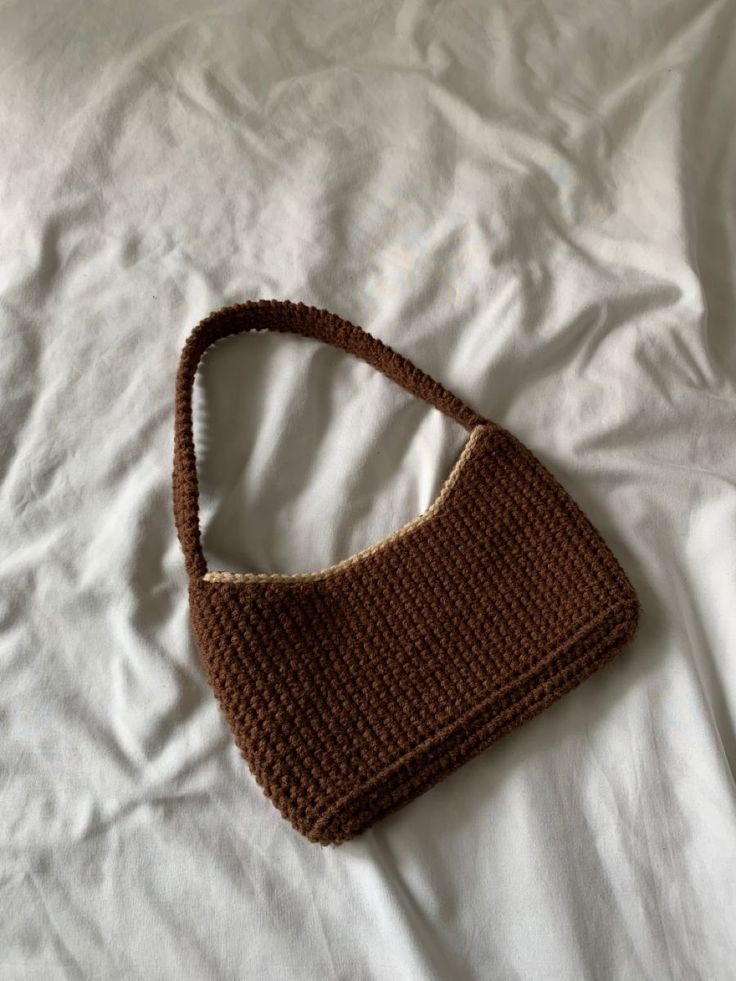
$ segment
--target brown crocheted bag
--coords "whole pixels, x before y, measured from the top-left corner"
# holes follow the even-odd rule
[[[479,415],[409,361],[366,332],[328,312],[290,302],[258,301],[226,308],[206,318],[193,330],[182,352],[177,378],[173,496],[176,525],[188,572],[191,621],[205,669],[239,747],[259,784],[287,820],[311,842],[342,843],[413,799],[584,680],[611,659],[634,635],[640,610],[634,590],[598,532],[547,469],[509,431]],[[264,330],[295,333],[323,341],[363,359],[413,394],[441,410],[470,431],[465,447],[436,499],[424,513],[374,545],[322,571],[293,575],[209,572],[201,545],[191,397],[197,365],[210,344],[235,333]]]

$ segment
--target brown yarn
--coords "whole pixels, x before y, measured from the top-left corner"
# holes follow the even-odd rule
[[[238,745],[262,789],[294,827],[312,841],[324,844],[344,842],[430,788],[505,734],[524,723],[608,662],[634,636],[640,611],[635,591],[600,535],[552,475],[512,433],[481,416],[399,354],[353,324],[304,304],[269,300],[228,307],[206,318],[193,330],[182,352],[177,379],[173,495],[177,530],[188,572],[191,621],[206,672]],[[234,333],[257,330],[290,332],[323,340],[360,358],[463,425],[471,434],[461,457],[433,506],[416,520],[355,557],[316,573],[291,576],[208,572],[201,544],[191,396],[197,365],[208,346]]]

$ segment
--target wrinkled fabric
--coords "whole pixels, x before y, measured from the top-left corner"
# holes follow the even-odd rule
[[[733,979],[736,960],[736,601],[736,135],[736,6],[727,0],[621,3],[308,3],[120,0],[116,5],[9,1],[0,9],[0,386],[3,394],[0,505],[0,976],[10,979],[504,979]],[[188,625],[186,578],[171,515],[173,388],[178,353],[190,328],[214,308],[261,296],[304,301],[362,325],[521,438],[559,478],[601,531],[636,586],[644,610],[636,643],[600,674],[412,804],[340,849],[322,849],[298,837],[264,797],[238,755],[203,674]],[[359,362],[314,341],[260,334],[223,343],[207,357],[197,382],[196,414],[205,544],[210,569],[287,572],[315,570],[373,543],[429,506],[462,447],[463,431]]]

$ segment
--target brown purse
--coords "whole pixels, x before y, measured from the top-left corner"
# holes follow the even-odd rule
[[[328,312],[299,304],[270,300],[228,307],[207,317],[192,331],[181,354],[176,389],[173,500],[176,525],[188,572],[191,623],[206,672],[239,747],[258,783],[286,819],[311,842],[342,843],[423,793],[507,733],[526,722],[610,660],[635,634],[640,609],[634,590],[599,533],[549,471],[508,430],[482,417],[409,361],[360,328]],[[208,572],[200,537],[197,475],[192,422],[192,389],[198,363],[208,346],[232,334],[263,329],[313,337],[355,355],[465,427],[470,436],[435,501],[418,517],[370,547],[318,572],[294,575]]]

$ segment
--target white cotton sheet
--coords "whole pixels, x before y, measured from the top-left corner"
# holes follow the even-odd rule
[[[116,4],[7,0],[0,8],[0,308],[2,396],[0,604],[0,976],[4,979],[296,979],[300,981],[593,979],[727,981],[736,977],[736,439],[736,7],[729,1],[401,3],[121,1]],[[235,749],[199,664],[187,621],[186,579],[171,516],[173,380],[180,346],[196,321],[224,304],[260,297],[303,300],[364,326],[526,442],[554,472],[599,527],[638,589],[644,612],[637,641],[621,657],[538,718],[364,836],[335,850],[302,840],[264,798]],[[305,339],[258,335],[224,343],[205,361],[197,387],[206,551],[212,568],[293,572],[319,568],[372,543],[428,506],[462,447],[463,431],[352,358]]]

